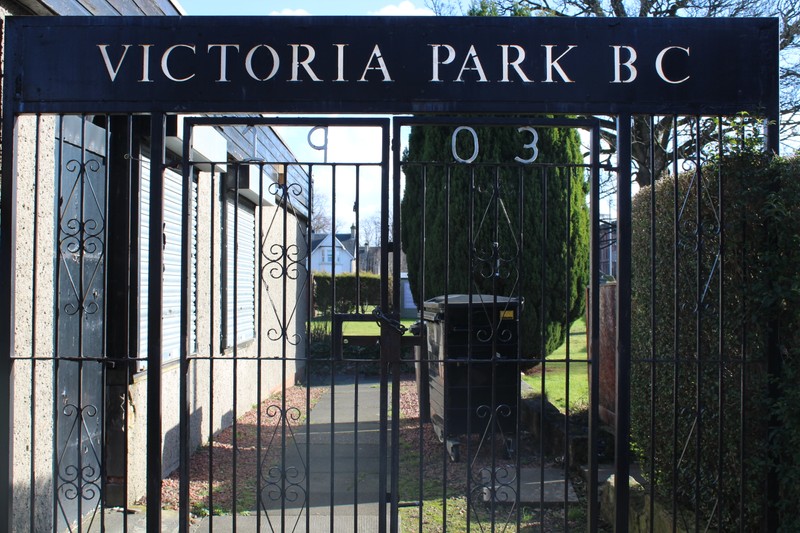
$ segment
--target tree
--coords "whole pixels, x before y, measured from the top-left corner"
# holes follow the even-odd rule
[[[779,40],[780,58],[780,136],[785,142],[797,139],[800,119],[800,2],[796,0],[493,0],[492,4],[496,15],[517,15],[522,11],[534,16],[582,17],[777,17],[780,22]],[[714,139],[717,133],[716,124],[711,120],[701,126],[700,141],[684,131],[692,127],[692,119],[680,117],[677,126],[671,116],[655,117],[652,128],[648,116],[635,116],[632,128],[632,158],[635,164],[635,179],[640,186],[646,186],[663,174],[671,161],[696,156],[696,146],[701,148]],[[438,14],[454,14],[462,3],[456,0],[428,0],[427,5]],[[615,123],[604,119],[602,134],[609,151],[613,152],[616,142]],[[673,130],[679,130],[677,149],[673,144]],[[651,163],[650,144],[651,130],[655,143]],[[471,3],[471,9],[487,2]]]
[[[384,224],[382,214],[378,213],[373,214],[360,222],[361,243],[372,246],[381,246],[382,242],[382,229],[385,225],[388,229],[388,238],[391,243],[393,239],[392,231],[393,227],[393,219],[391,210]]]
[[[579,136],[575,130],[566,128],[537,128],[539,157],[532,166],[514,162],[522,147],[531,142],[531,132],[508,126],[473,128],[480,144],[474,164],[446,164],[454,161],[451,145],[455,128],[444,126],[417,126],[412,128],[404,157],[405,189],[401,204],[401,229],[403,250],[407,256],[409,281],[414,298],[424,300],[448,293],[492,294],[522,297],[525,303],[521,321],[523,355],[542,357],[563,343],[568,326],[583,313],[588,270],[588,212],[585,199],[587,192]],[[458,154],[472,154],[475,149],[471,134],[463,132],[456,137]],[[470,15],[497,15],[497,5],[489,0],[473,5]],[[526,16],[527,12],[521,11],[514,14]]]
[[[326,194],[319,189],[312,186],[313,202],[313,207],[311,215],[311,228],[312,232],[317,233],[328,234],[332,232],[332,222],[330,214],[330,203]]]
[[[473,165],[454,164],[445,167],[440,162],[451,161],[451,136],[455,128],[442,126],[421,126],[412,128],[408,149],[404,157],[406,181],[401,207],[402,246],[407,258],[412,293],[419,301],[424,277],[424,300],[447,293],[493,294],[522,297],[525,303],[522,321],[524,355],[542,356],[563,343],[567,325],[582,315],[588,272],[588,218],[584,173],[582,163],[579,137],[576,131],[563,128],[538,128],[539,165],[520,165],[513,160],[528,139],[514,127],[490,127],[474,128],[480,140],[480,154]],[[458,137],[460,153],[471,153],[472,147],[467,134]]]

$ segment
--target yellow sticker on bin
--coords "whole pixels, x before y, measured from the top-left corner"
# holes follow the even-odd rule
[[[513,320],[514,318],[514,310],[504,310],[500,312],[500,320]]]

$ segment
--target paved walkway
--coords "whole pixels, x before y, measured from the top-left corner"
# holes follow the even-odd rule
[[[323,395],[310,413],[308,434],[304,424],[287,446],[285,463],[286,481],[282,483],[277,472],[273,485],[264,492],[261,504],[269,511],[260,518],[261,531],[306,533],[329,532],[373,532],[378,530],[379,427],[380,413],[379,381],[375,378],[360,378],[356,388],[354,376],[344,376],[334,385],[330,394]],[[237,516],[235,531],[256,531],[256,516]],[[233,518],[229,516],[213,517],[213,530],[223,532],[234,530]],[[194,527],[193,531],[205,532],[210,530],[210,518],[205,518]]]

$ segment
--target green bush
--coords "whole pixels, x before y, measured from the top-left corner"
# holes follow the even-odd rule
[[[358,276],[360,291],[360,307],[357,303],[356,278],[356,273],[344,273],[336,275],[336,313],[367,313],[372,307],[380,305],[381,281],[379,275],[365,272],[361,272]],[[326,272],[313,272],[313,288],[314,306],[316,313],[324,315],[330,315],[331,309],[331,274]]]
[[[793,457],[800,454],[800,417],[797,410],[798,332],[800,325],[800,179],[800,160],[768,159],[751,149],[739,154],[705,164],[700,173],[686,172],[677,179],[663,178],[651,189],[645,188],[634,197],[632,249],[632,362],[631,381],[632,437],[647,477],[653,468],[653,481],[661,498],[698,512],[701,526],[721,530],[759,530],[765,511],[766,480],[770,465],[778,465],[782,500],[778,505],[789,531],[800,527],[792,511],[800,494],[800,469]],[[783,356],[784,370],[774,388],[785,393],[773,402],[769,396],[766,357],[770,326]],[[778,423],[769,435],[768,426],[771,414]],[[655,228],[650,223],[654,200]],[[655,254],[650,243],[654,232]]]

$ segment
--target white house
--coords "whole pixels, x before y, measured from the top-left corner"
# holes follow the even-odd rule
[[[356,254],[357,244],[355,238],[355,226],[350,233],[342,234],[313,234],[311,244],[311,271],[341,274],[356,272]]]

